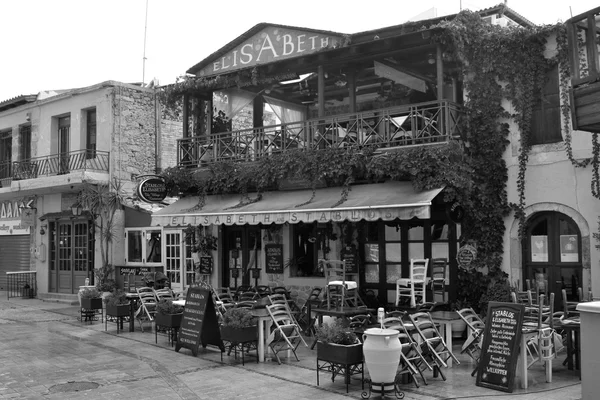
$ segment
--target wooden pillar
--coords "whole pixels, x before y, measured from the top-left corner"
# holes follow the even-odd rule
[[[185,93],[183,97],[182,115],[183,123],[183,138],[187,138],[190,137],[189,126],[189,105],[190,101],[189,98],[189,94]]]
[[[355,113],[356,111],[356,75],[354,70],[350,70],[352,71],[348,71],[346,75],[348,83],[349,106],[349,112],[351,113]]]
[[[317,86],[318,92],[318,117],[320,118],[325,116],[325,77],[324,68],[321,64],[318,67],[318,88]]]
[[[438,44],[436,48],[436,63],[437,85],[437,100],[443,100],[443,70],[442,51],[442,47]]]

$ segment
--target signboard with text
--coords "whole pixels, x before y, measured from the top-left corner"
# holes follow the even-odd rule
[[[275,274],[282,274],[284,269],[283,256],[283,245],[279,244],[265,244],[266,262],[266,273]]]
[[[223,344],[221,340],[217,317],[215,308],[210,290],[198,287],[189,287],[187,292],[186,301],[175,350],[177,352],[182,348],[187,348],[191,350],[193,355],[197,356],[200,343],[204,348],[209,344],[217,346],[224,352]]]
[[[487,319],[483,336],[481,355],[477,371],[476,385],[506,392],[512,392],[514,388],[514,381],[519,353],[522,331],[524,308],[523,304],[495,302],[490,302],[488,306]]]
[[[351,273],[355,274],[358,273],[358,257],[356,249],[352,246],[345,246],[341,253],[341,258],[345,263],[346,273]]]

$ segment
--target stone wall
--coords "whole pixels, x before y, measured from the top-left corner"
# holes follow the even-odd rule
[[[114,91],[114,98],[113,109],[115,125],[115,130],[113,134],[112,155],[113,171],[118,178],[124,180],[132,180],[135,176],[155,173],[158,160],[158,167],[162,169],[176,165],[177,149],[176,140],[182,137],[182,122],[165,119],[162,119],[169,114],[162,113],[157,94],[154,90],[127,86],[115,86]],[[160,125],[157,126],[157,115],[161,116]],[[157,140],[157,130],[161,137]]]

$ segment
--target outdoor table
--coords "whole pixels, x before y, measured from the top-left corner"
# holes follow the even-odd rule
[[[269,330],[272,323],[272,320],[266,308],[256,308],[251,310],[252,314],[257,318],[258,322],[258,333],[259,337],[258,342],[258,352],[259,362],[265,362],[265,351],[268,350]]]
[[[139,295],[137,293],[131,292],[130,293],[126,293],[126,297],[129,301],[130,303],[129,310],[130,308],[129,329],[130,332],[134,332],[134,328],[135,312],[136,311],[139,299]]]
[[[447,346],[452,352],[452,323],[462,321],[459,315],[456,311],[431,311],[430,314],[434,323],[441,326],[443,328],[441,333],[444,337]],[[452,367],[453,361],[451,357],[446,361],[448,368]]]

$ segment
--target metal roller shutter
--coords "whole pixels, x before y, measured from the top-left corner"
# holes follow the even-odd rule
[[[7,235],[5,236],[0,236],[0,290],[6,290],[7,281],[6,272],[19,271],[30,271],[30,235]]]

